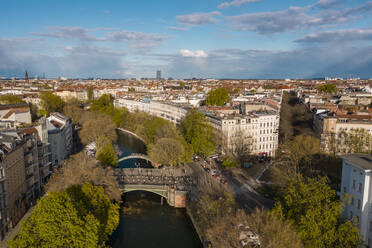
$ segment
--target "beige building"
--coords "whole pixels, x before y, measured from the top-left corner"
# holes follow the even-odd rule
[[[3,163],[5,179],[6,179],[6,195],[8,207],[9,227],[11,228],[15,226],[20,220],[23,216],[26,211],[27,205],[26,199],[27,187],[33,187],[33,169],[26,173],[25,168],[23,152],[23,148],[22,144],[17,144],[14,137],[8,136],[2,134],[3,143],[0,147],[1,157],[1,162]]]
[[[324,112],[314,116],[313,127],[316,132],[319,136],[321,140],[321,144],[324,151],[328,152],[341,153],[349,153],[347,145],[345,142],[345,135],[352,133],[352,131],[362,130],[372,136],[372,115],[366,114],[355,115],[338,114],[338,115],[332,112]],[[369,137],[363,137],[367,139]],[[369,144],[370,147],[372,144]]]
[[[278,145],[279,114],[275,111],[253,111],[246,115],[234,115],[221,117],[221,118],[207,113],[206,117],[215,129],[221,136],[222,149],[226,152],[231,151],[233,152],[241,147],[244,147],[249,150],[251,154],[260,155],[274,156]]]

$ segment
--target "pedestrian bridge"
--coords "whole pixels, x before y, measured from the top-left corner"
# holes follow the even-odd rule
[[[169,169],[171,168],[162,169],[124,168],[115,168],[115,174],[119,183],[122,192],[125,193],[136,191],[145,191],[154,193],[166,199],[168,204],[178,208],[182,208],[186,206],[186,195],[189,187],[193,186],[194,182],[193,178],[183,169]]]
[[[128,156],[123,157],[118,160],[118,162],[120,162],[130,159],[141,159],[151,162],[152,164],[156,164],[152,162],[145,154],[137,153],[133,153]]]

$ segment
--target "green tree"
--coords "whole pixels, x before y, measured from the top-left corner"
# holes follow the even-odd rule
[[[318,90],[324,93],[328,93],[329,94],[337,92],[338,90],[337,86],[334,84],[326,83],[328,84],[324,84],[318,87]]]
[[[3,104],[15,104],[24,103],[24,102],[21,97],[16,95],[10,94],[7,94],[0,96],[0,102]]]
[[[93,101],[90,110],[93,111],[99,111],[104,112],[107,107],[112,107],[113,105],[113,101],[114,99],[112,95],[110,94],[102,94],[99,98]]]
[[[192,149],[196,154],[208,156],[216,152],[216,136],[212,126],[208,122],[203,114],[198,112],[194,109],[190,109],[179,126],[181,132],[184,137],[186,142],[191,145]]]
[[[42,109],[48,113],[48,114],[54,112],[58,112],[62,113],[65,103],[62,99],[62,98],[50,92],[44,92],[40,94],[41,104]]]
[[[117,166],[118,162],[118,158],[116,154],[113,146],[111,142],[107,142],[107,141],[102,145],[101,145],[97,153],[97,158],[103,165],[116,166]]]
[[[338,200],[335,191],[328,186],[327,182],[327,178],[323,177],[319,178],[304,178],[299,175],[290,180],[287,188],[280,194],[276,203],[275,211],[279,216],[292,222],[300,235],[306,247],[315,247],[319,248],[334,247],[357,247],[360,241],[359,232],[354,222],[341,220],[341,215],[343,208],[343,203]]]
[[[89,183],[83,185],[70,187],[65,192],[52,192],[39,200],[32,213],[28,219],[21,223],[21,228],[16,237],[8,242],[9,248],[35,248],[64,247],[98,247],[103,247],[108,237],[118,225],[119,221],[119,208],[116,204],[112,204],[109,199],[104,193],[103,187],[94,186]]]
[[[206,98],[205,104],[209,106],[223,106],[228,102],[230,101],[230,96],[229,98],[228,90],[225,88],[218,88],[214,90],[211,90],[208,94]]]
[[[180,163],[182,159],[182,155],[184,154],[184,148],[181,142],[175,139],[169,138],[162,138],[158,140],[157,140],[155,144],[150,144],[149,147],[149,158],[157,164],[176,166]]]
[[[94,95],[93,86],[89,85],[91,86],[88,86],[86,90],[87,92],[88,103],[89,102],[90,102],[94,100]]]

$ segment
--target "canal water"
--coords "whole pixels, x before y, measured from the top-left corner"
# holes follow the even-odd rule
[[[117,143],[121,152],[119,159],[123,157],[128,156],[133,153],[139,153],[146,154],[147,152],[146,145],[139,139],[132,135],[122,132],[118,130],[118,139]],[[152,167],[151,163],[145,160],[141,159],[129,159],[127,160],[121,161],[118,166],[121,168],[136,168],[134,167],[150,168]]]
[[[118,227],[113,234],[110,240],[110,245],[114,248],[201,248],[202,245],[196,232],[185,210],[186,209],[178,209],[168,206],[165,199],[161,205],[161,197],[155,194],[147,192],[138,191],[123,194],[123,203],[120,215],[120,222]],[[131,153],[146,153],[146,147],[141,141],[128,134],[119,133],[118,145],[123,153],[121,156],[125,156]],[[135,163],[141,163],[141,166],[149,166],[145,161],[126,161],[118,166],[126,168],[135,167]]]

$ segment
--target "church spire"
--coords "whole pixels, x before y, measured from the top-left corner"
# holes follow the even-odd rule
[[[28,85],[29,81],[27,70],[25,72],[25,83],[27,83]]]

